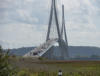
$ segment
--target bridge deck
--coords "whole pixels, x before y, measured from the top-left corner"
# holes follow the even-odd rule
[[[46,53],[53,45],[54,43],[58,41],[58,39],[53,39],[49,40],[43,44],[38,47],[37,47],[33,50],[24,55],[24,57],[39,57]]]

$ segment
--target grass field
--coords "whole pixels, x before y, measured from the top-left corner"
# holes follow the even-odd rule
[[[11,58],[10,61],[12,65],[17,67],[18,69],[18,76],[58,76],[57,74],[59,69],[61,69],[63,72],[63,76],[100,76],[100,61],[55,61],[41,60],[33,58]]]

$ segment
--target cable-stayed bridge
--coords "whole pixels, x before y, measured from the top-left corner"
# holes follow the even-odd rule
[[[47,35],[45,43],[44,43],[41,45],[37,47],[33,50],[32,50],[23,56],[26,57],[44,57],[50,59],[65,60],[69,57],[68,52],[68,46],[67,37],[65,25],[64,12],[64,5],[62,5],[62,25],[61,29],[59,23],[58,19],[58,15],[56,5],[56,0],[52,0],[51,6],[50,17],[48,27]]]

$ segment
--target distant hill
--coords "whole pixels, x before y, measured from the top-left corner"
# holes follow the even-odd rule
[[[99,47],[95,47],[85,46],[69,46],[69,54],[71,57],[82,56],[86,56],[87,57],[93,55],[99,55],[100,57],[100,48]]]
[[[36,47],[21,47],[23,48],[14,49],[10,49],[10,53],[11,55],[22,56],[30,51]]]
[[[100,56],[100,48],[96,47],[82,46],[69,46],[69,53],[70,57],[74,57],[79,56],[88,57],[93,55],[97,55]],[[21,47],[23,48],[14,49],[10,49],[10,54],[13,55],[13,54],[18,56],[22,56],[30,51],[36,47]]]

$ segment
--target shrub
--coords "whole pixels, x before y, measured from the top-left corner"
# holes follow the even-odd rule
[[[8,61],[9,61],[9,54],[8,56],[9,50],[6,52],[5,53],[0,45],[0,76],[16,76],[16,72],[14,68],[10,65]]]

